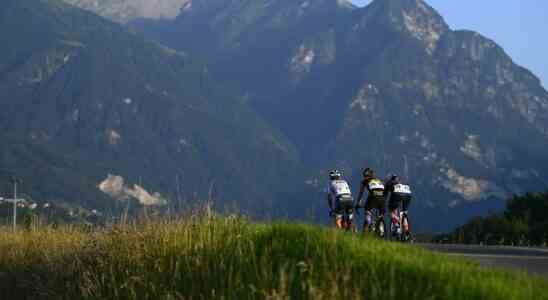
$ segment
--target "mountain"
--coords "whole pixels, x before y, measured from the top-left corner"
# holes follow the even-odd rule
[[[276,0],[264,1],[242,0],[191,0],[174,21],[142,20],[130,25],[152,39],[207,60],[210,74],[214,80],[234,87],[261,116],[290,139],[297,148],[306,166],[311,170],[309,184],[320,188],[328,168],[341,168],[357,184],[362,167],[372,166],[381,174],[397,172],[409,178],[416,194],[415,211],[424,226],[444,228],[463,221],[472,213],[481,213],[504,205],[502,200],[514,193],[543,190],[548,186],[548,157],[545,150],[548,146],[548,94],[536,76],[518,65],[493,41],[475,32],[451,29],[437,12],[422,0],[377,0],[361,9],[341,0]]]
[[[141,18],[164,19],[171,19],[176,17],[179,13],[180,9],[186,5],[189,1],[187,0],[64,0],[65,2],[93,12],[104,17],[120,23],[126,23],[135,19]]]
[[[240,208],[268,214],[286,200],[283,185],[302,173],[297,153],[291,143],[244,104],[242,99],[231,97],[210,80],[206,66],[193,57],[147,41],[121,26],[85,11],[55,0],[5,0],[0,9],[0,112],[0,175],[14,175],[23,179],[21,190],[24,196],[39,201],[64,201],[92,209],[109,209],[126,206],[119,200],[133,198],[146,205],[167,203],[174,206],[181,201],[213,197],[221,208],[236,201]],[[10,191],[7,181],[2,180],[0,192]]]

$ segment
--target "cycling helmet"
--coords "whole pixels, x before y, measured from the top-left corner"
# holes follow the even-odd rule
[[[363,177],[370,177],[374,176],[374,172],[375,173],[373,169],[371,168],[366,168],[363,172]]]
[[[386,178],[385,180],[388,182],[389,181],[395,181],[399,180],[399,176],[397,174],[393,173],[389,173]]]
[[[329,172],[329,178],[332,180],[336,180],[341,178],[342,176],[341,172],[338,170],[333,170]]]

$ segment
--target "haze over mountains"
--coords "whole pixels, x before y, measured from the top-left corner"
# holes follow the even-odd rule
[[[414,205],[416,216],[430,216],[420,221],[431,226],[444,219],[446,227],[493,207],[500,207],[508,194],[547,189],[548,167],[548,94],[531,72],[514,64],[496,43],[470,31],[452,31],[437,12],[421,0],[377,0],[362,9],[341,0],[268,0],[189,0],[175,20],[133,20],[131,27],[146,37],[181,52],[162,47],[98,17],[55,1],[8,0],[0,15],[3,44],[0,57],[0,97],[3,108],[1,117],[4,139],[17,140],[18,148],[3,148],[2,167],[25,170],[39,164],[46,179],[31,192],[42,197],[54,196],[77,201],[79,196],[110,201],[96,186],[109,173],[144,182],[171,202],[180,191],[174,183],[184,169],[187,198],[196,190],[203,196],[213,184],[220,200],[240,200],[245,206],[282,208],[304,218],[307,208],[321,209],[321,191],[328,168],[343,169],[356,188],[362,167],[372,166],[380,173],[397,172],[408,177],[417,195]],[[64,181],[72,182],[72,191],[57,192]]]

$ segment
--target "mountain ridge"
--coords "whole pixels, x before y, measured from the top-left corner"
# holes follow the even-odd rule
[[[80,204],[88,208],[113,209],[124,205],[101,193],[98,186],[110,175],[122,176],[128,184],[141,182],[152,192],[160,191],[162,199],[168,199],[170,205],[177,205],[176,199],[190,201],[214,195],[220,206],[237,198],[242,209],[271,210],[278,206],[276,194],[285,179],[299,174],[297,154],[289,142],[235,97],[225,95],[221,88],[213,86],[206,67],[198,59],[145,40],[117,24],[55,0],[8,0],[0,10],[2,29],[1,39],[8,41],[0,50],[0,124],[2,140],[11,141],[15,138],[20,142],[7,143],[0,148],[0,169],[7,169],[29,183],[27,194],[34,198],[49,200],[61,200]],[[260,175],[264,182],[255,182],[250,179]],[[37,180],[33,174],[39,174],[48,180]],[[255,202],[256,198],[264,200],[261,207]],[[264,170],[252,166],[263,166]]]
[[[314,169],[311,182],[320,180],[327,169],[335,167],[345,170],[352,180],[358,180],[363,166],[373,166],[381,173],[390,171],[408,175],[416,189],[420,214],[432,209],[445,212],[437,221],[463,222],[463,216],[447,216],[448,209],[471,206],[477,202],[501,201],[511,194],[544,189],[548,184],[543,178],[548,170],[541,165],[548,160],[542,149],[548,145],[546,130],[548,110],[548,93],[532,73],[514,64],[510,57],[494,42],[476,33],[452,30],[438,13],[423,0],[377,0],[365,7],[326,13],[310,10],[301,15],[298,22],[289,14],[285,23],[290,27],[266,27],[261,22],[242,25],[236,39],[226,40],[231,34],[230,26],[212,26],[217,17],[214,11],[207,17],[196,18],[183,14],[173,21],[157,27],[153,24],[136,24],[136,28],[150,38],[203,57],[209,63],[212,76],[218,81],[233,85],[249,98],[249,104],[275,127],[280,129],[296,145],[309,168]],[[283,12],[283,1],[274,1]],[[277,12],[270,11],[273,20]]]

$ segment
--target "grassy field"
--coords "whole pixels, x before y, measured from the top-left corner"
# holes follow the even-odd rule
[[[280,223],[270,224],[254,224],[240,218],[212,218],[202,221],[182,221],[117,227],[109,230],[88,232],[73,228],[50,229],[46,228],[14,233],[4,230],[0,233],[0,299],[331,299],[548,299],[548,281],[519,273],[488,270],[467,261],[434,254],[419,248],[358,237],[309,225]]]

